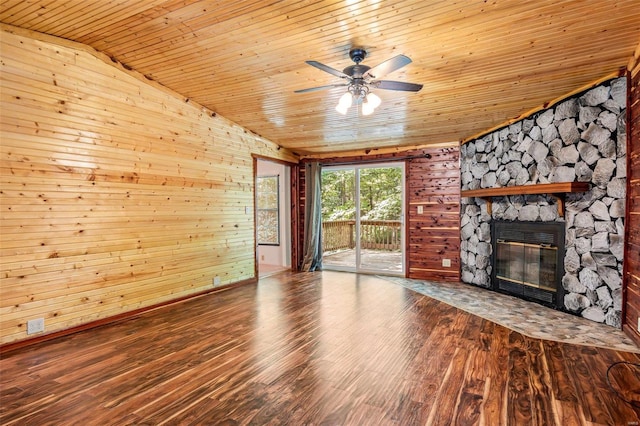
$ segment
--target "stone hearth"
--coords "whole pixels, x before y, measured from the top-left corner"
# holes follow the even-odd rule
[[[565,251],[562,284],[565,291],[563,310],[619,328],[621,323],[623,247],[626,179],[626,77],[606,81],[594,88],[485,136],[461,145],[461,181],[463,190],[563,182],[588,182],[592,189],[582,193],[566,194],[566,213],[563,218],[558,212],[557,199],[549,195],[516,195],[494,198],[490,214],[487,209],[487,202],[480,198],[461,198],[461,249],[462,281],[482,287],[491,287],[492,262],[491,225],[492,220],[540,222],[565,221]]]

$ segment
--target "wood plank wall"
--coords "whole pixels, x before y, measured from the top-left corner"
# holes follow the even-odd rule
[[[255,279],[255,247],[253,209],[253,154],[295,162],[297,157],[219,116],[127,70],[85,46],[2,25],[0,85],[2,100],[1,128],[0,345],[26,339],[26,321],[44,317],[46,333],[63,330],[210,289],[217,275],[223,285]]]
[[[408,165],[407,181],[409,238],[408,256],[409,278],[443,281],[460,281],[460,185],[459,147],[423,151],[427,157],[411,160]],[[451,267],[442,266],[442,259],[451,259]],[[423,214],[418,214],[418,206],[422,206]]]
[[[625,257],[625,300],[623,327],[626,333],[640,345],[640,333],[638,329],[638,320],[640,316],[640,65],[637,65],[631,75],[631,80],[629,85],[628,120],[628,140],[627,205]]]
[[[459,150],[457,146],[446,148],[422,148],[383,154],[369,154],[317,159],[323,164],[336,165],[345,163],[406,161],[406,180],[407,242],[407,277],[412,278],[439,281],[460,281],[460,231],[459,227],[460,213],[460,189]],[[301,166],[301,176],[300,223],[304,223],[304,168]],[[442,267],[442,258],[451,259],[451,267]],[[302,246],[303,229],[298,235],[299,242]],[[418,215],[418,206],[422,206],[424,212]],[[401,159],[411,157],[410,161]]]
[[[292,182],[296,180],[298,188],[298,196],[297,209],[296,213],[298,218],[297,221],[298,225],[297,230],[292,229],[292,241],[292,264],[294,271],[300,271],[304,254],[304,233],[305,221],[306,193],[305,164],[301,163],[298,167],[296,176],[294,180],[294,171],[292,168]],[[295,246],[296,250],[293,249]]]

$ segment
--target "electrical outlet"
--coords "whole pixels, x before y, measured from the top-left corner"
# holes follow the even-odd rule
[[[31,320],[27,321],[27,334],[33,334],[37,333],[44,332],[45,328],[44,323],[44,318],[38,318]]]
[[[251,214],[251,208],[249,206],[245,206],[245,214]]]
[[[221,280],[219,276],[215,276],[213,279],[213,285],[216,286],[220,285],[221,284]]]
[[[417,208],[417,213],[419,214],[423,214],[424,210],[422,205],[418,205]]]
[[[442,266],[445,267],[451,267],[451,259],[442,259]]]

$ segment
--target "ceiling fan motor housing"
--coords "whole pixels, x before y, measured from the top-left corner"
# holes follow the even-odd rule
[[[361,48],[354,48],[349,51],[349,55],[352,60],[353,61],[357,64],[358,64],[363,61],[367,54],[365,50]]]
[[[363,76],[371,67],[365,65],[355,64],[357,65],[353,65],[346,67],[343,71],[343,73],[355,79],[359,79],[363,78]]]

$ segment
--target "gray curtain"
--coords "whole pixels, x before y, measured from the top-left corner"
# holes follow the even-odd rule
[[[302,264],[300,270],[303,271],[313,271],[321,269],[322,265],[322,228],[321,205],[321,165],[317,162],[310,162],[305,165],[306,197],[305,212],[304,231],[303,254]]]

